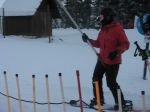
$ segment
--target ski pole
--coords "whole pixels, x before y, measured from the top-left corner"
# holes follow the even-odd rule
[[[62,4],[60,1],[61,0],[56,0],[60,6],[64,11],[67,15],[74,25],[78,30],[81,34],[82,36],[83,33],[77,24],[68,11]],[[95,48],[93,48],[93,47],[89,41],[87,41],[88,44],[92,49],[95,53],[97,55],[98,54]]]
[[[146,73],[147,75],[147,60],[149,59],[145,60],[144,66],[143,79],[146,80],[146,75],[147,77]],[[145,48],[148,52],[149,49],[149,42],[147,42]],[[146,54],[148,55],[148,53]],[[148,58],[148,56],[146,57]]]
[[[143,75],[143,79],[146,80],[147,66],[147,61],[149,56],[147,55],[149,55],[147,51],[146,53],[147,50],[148,52],[149,47],[149,43],[147,43],[146,46],[145,50],[146,50],[145,53],[144,54],[146,55],[142,56],[142,61],[143,59],[144,61],[144,66]],[[142,50],[138,44],[138,42],[136,41],[133,43],[136,45],[137,49],[135,51],[134,56],[137,56],[136,52],[138,49],[139,53],[141,53],[141,56],[143,52]]]
[[[80,102],[80,108],[81,112],[83,112],[83,107],[82,100],[82,96],[80,83],[80,77],[79,70],[76,71],[78,86],[78,89]]]
[[[150,63],[147,58],[146,63],[149,71],[150,73]]]
[[[62,74],[60,73],[59,72],[59,77],[61,90],[62,101],[63,103],[63,108],[64,112],[68,112],[66,111],[65,98],[64,91],[62,78]]]

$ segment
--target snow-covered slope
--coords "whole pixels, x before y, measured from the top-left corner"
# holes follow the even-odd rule
[[[78,99],[77,83],[76,76],[76,70],[80,70],[80,75],[82,91],[83,99],[88,103],[93,96],[92,93],[92,76],[95,65],[97,58],[92,50],[86,43],[82,42],[80,32],[74,29],[53,29],[53,40],[48,44],[48,38],[30,39],[25,38],[22,36],[18,37],[14,36],[11,36],[4,38],[0,35],[0,74],[0,92],[6,93],[3,71],[7,71],[8,82],[9,90],[9,94],[12,96],[17,97],[17,90],[16,83],[15,74],[19,74],[20,83],[21,89],[21,93],[22,99],[33,100],[32,89],[32,75],[35,74],[36,76],[36,91],[37,101],[42,102],[46,102],[45,74],[49,74],[49,81],[51,102],[61,102],[61,95],[59,81],[58,73],[62,73],[62,77],[64,84],[64,88],[66,101],[70,101],[72,99]],[[136,47],[133,43],[138,40],[139,45],[143,48],[145,47],[144,38],[135,30],[125,30],[131,44],[130,45],[130,49],[123,54],[123,62],[120,68],[118,80],[123,91],[126,99],[130,99],[133,100],[134,106],[135,108],[140,109],[142,108],[141,95],[141,91],[145,91],[146,95],[146,105],[149,110],[150,108],[148,105],[150,105],[150,91],[149,87],[150,81],[149,71],[147,71],[147,80],[142,80],[143,70],[143,62],[140,57],[134,57],[133,55]],[[104,87],[106,103],[114,105],[114,102],[112,96],[109,90],[106,85],[105,78],[104,76]],[[85,29],[83,30],[90,38],[97,39],[98,30],[90,29]],[[0,110],[3,109],[2,112],[6,112],[7,104],[7,99],[2,95],[0,95]],[[11,110],[14,112],[19,112],[18,101],[11,99]],[[26,112],[33,112],[33,104],[27,103],[23,103],[23,110]],[[51,105],[52,112],[63,112],[63,105]],[[46,106],[37,105],[37,112],[47,112],[47,106]],[[67,106],[67,112],[80,112],[80,108],[74,108],[68,105]],[[90,110],[86,109],[85,112],[95,112],[95,110]]]

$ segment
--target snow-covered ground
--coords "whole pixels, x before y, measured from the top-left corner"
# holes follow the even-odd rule
[[[35,74],[36,88],[36,100],[39,102],[47,102],[46,95],[45,78],[45,74],[49,75],[50,98],[51,102],[61,102],[61,96],[59,78],[58,74],[62,72],[62,77],[64,86],[65,96],[66,101],[75,100],[79,99],[77,85],[76,70],[80,70],[80,75],[82,92],[83,100],[88,102],[93,98],[92,89],[92,76],[96,62],[97,58],[95,54],[91,48],[87,44],[82,41],[80,32],[74,29],[68,28],[70,29],[53,29],[53,40],[48,44],[48,38],[29,39],[22,36],[7,36],[4,39],[2,35],[0,37],[0,74],[0,92],[5,93],[6,95],[5,82],[3,72],[6,71],[9,91],[9,95],[18,98],[17,91],[16,79],[15,74],[19,74],[19,79],[22,99],[29,100],[33,100],[32,89],[32,75]],[[143,62],[141,57],[134,57],[133,55],[136,47],[133,42],[138,41],[139,45],[143,48],[145,48],[144,37],[137,32],[138,31],[134,30],[125,30],[130,42],[130,49],[123,54],[123,63],[121,64],[118,79],[118,81],[124,93],[126,99],[132,100],[134,104],[134,108],[138,109],[142,109],[141,95],[141,91],[145,91],[146,97],[146,107],[150,110],[150,93],[150,89],[148,85],[150,84],[150,74],[147,70],[147,80],[142,80],[143,70]],[[109,90],[106,85],[105,78],[104,76],[104,90],[106,102],[108,104],[114,104],[112,96]],[[7,99],[0,93],[0,112],[7,112]],[[83,31],[91,38],[97,38],[98,30],[90,29],[84,29]],[[18,101],[10,99],[11,112],[19,112],[19,108]],[[33,104],[29,103],[23,103],[23,112],[33,112]],[[63,105],[51,105],[51,112],[63,112]],[[47,112],[47,105],[36,105],[37,112]],[[80,112],[80,109],[67,105],[67,112]],[[94,110],[84,109],[85,112],[97,112]]]

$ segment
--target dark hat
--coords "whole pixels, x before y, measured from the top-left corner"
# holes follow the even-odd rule
[[[104,16],[104,18],[101,22],[102,26],[104,26],[112,22],[113,20],[114,22],[114,17],[116,16],[115,11],[114,13],[113,9],[109,8],[103,8],[100,13],[100,14]]]
[[[116,14],[115,13],[112,8],[106,7],[108,8],[103,8],[100,13],[101,14],[105,17],[110,16],[114,18]]]

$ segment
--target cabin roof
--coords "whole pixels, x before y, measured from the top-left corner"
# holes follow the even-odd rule
[[[2,12],[4,11],[2,10],[4,7],[5,15],[6,16],[23,16],[30,15],[34,15],[34,13],[35,13],[42,2],[44,0],[5,0],[3,4],[1,6],[0,15],[4,14]],[[48,0],[48,1],[50,8],[51,12],[56,13],[54,12],[59,13],[55,2],[54,0]],[[55,15],[54,13],[53,15]]]

